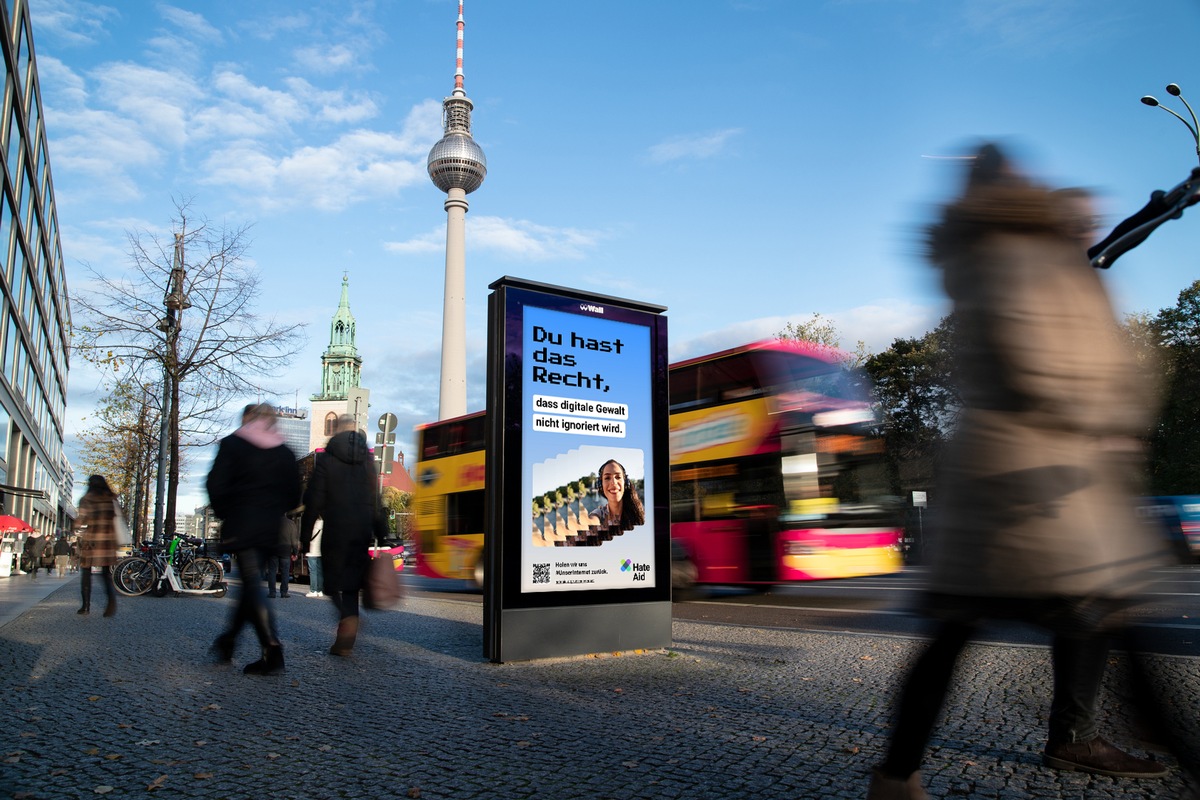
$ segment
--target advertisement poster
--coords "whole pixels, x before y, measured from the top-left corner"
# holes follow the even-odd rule
[[[651,587],[655,586],[652,375],[650,331],[647,327],[603,318],[602,314],[576,314],[525,305],[523,316],[522,494],[529,523],[521,548],[521,592],[573,591]]]

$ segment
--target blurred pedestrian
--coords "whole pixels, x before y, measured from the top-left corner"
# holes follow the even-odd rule
[[[313,524],[311,538],[306,546],[302,543],[302,549],[306,550],[306,557],[309,574],[309,591],[306,597],[324,597],[323,564],[320,551],[323,526],[323,519],[317,518]]]
[[[68,571],[71,553],[71,546],[69,541],[65,532],[61,532],[55,542],[53,549],[55,568],[57,577],[65,577]]]
[[[237,604],[231,613],[228,629],[214,641],[213,650],[220,662],[231,662],[238,634],[247,623],[253,627],[261,648],[261,658],[244,666],[245,674],[267,675],[285,670],[283,651],[273,616],[264,600],[261,576],[263,560],[279,546],[281,518],[299,503],[301,491],[300,475],[294,454],[284,443],[284,437],[276,428],[276,413],[268,403],[246,406],[241,427],[221,441],[206,483],[213,511],[221,521],[221,547],[236,559],[241,588]]]
[[[985,618],[1011,618],[1035,623],[1051,631],[1054,686],[1044,764],[1052,767],[1122,777],[1158,777],[1167,772],[1160,763],[1125,753],[1097,735],[1096,704],[1108,649],[1108,634],[1125,630],[1123,613],[1138,601],[1149,581],[1148,570],[1164,563],[1163,542],[1133,513],[1140,463],[1138,438],[1148,432],[1155,403],[1123,342],[1106,291],[1080,245],[1081,206],[1076,195],[1056,195],[1021,176],[995,145],[984,145],[974,156],[963,196],[947,206],[930,233],[931,260],[941,268],[956,320],[957,380],[964,407],[943,464],[938,487],[943,506],[930,549],[932,558],[926,609],[936,624],[935,635],[909,673],[901,693],[887,758],[873,774],[868,800],[926,798],[918,770],[962,650]]]
[[[381,545],[387,534],[387,526],[379,496],[378,476],[364,435],[357,430],[354,416],[344,415],[339,418],[336,432],[330,439],[324,451],[317,454],[313,473],[305,493],[301,540],[302,548],[310,544],[316,519],[322,519],[321,549],[325,593],[331,597],[337,609],[339,620],[335,641],[330,650],[332,655],[349,656],[355,643],[359,625],[359,592],[363,588],[370,559],[369,549],[373,539]]]
[[[299,535],[297,519],[290,513],[281,518],[279,542],[274,552],[267,557],[264,573],[267,582],[268,598],[274,598],[276,594],[275,584],[277,574],[279,582],[279,598],[289,598],[289,585],[292,564],[299,551]]]
[[[103,476],[93,475],[88,478],[87,491],[80,500],[78,516],[76,522],[81,530],[79,542],[79,559],[82,605],[77,613],[84,615],[90,614],[92,567],[99,567],[106,592],[107,603],[103,616],[110,617],[116,614],[116,592],[112,575],[112,566],[116,561],[117,545],[114,518],[118,512],[116,496]]]
[[[24,554],[28,562],[31,579],[35,579],[41,566],[43,551],[46,543],[46,539],[44,535],[35,533],[30,535],[25,542],[24,550]]]

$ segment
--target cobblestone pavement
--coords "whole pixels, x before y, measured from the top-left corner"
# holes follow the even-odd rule
[[[410,596],[401,610],[368,614],[353,658],[328,656],[334,620],[331,603],[296,593],[275,601],[288,667],[281,676],[243,676],[239,666],[257,657],[248,628],[232,667],[213,664],[207,650],[233,600],[207,597],[122,598],[116,617],[78,616],[77,586],[71,582],[0,628],[0,712],[3,716],[0,797],[54,799],[159,795],[165,798],[422,798],[426,800],[615,798],[864,798],[867,771],[882,755],[894,684],[919,643],[897,638],[674,623],[674,643],[667,651],[496,665],[482,658],[481,605]],[[978,645],[970,650],[924,772],[932,797],[1020,798],[1174,798],[1180,790],[1178,773],[1155,781],[1116,780],[1046,769],[1039,762],[1050,684],[1046,650]],[[1190,690],[1181,700],[1196,705],[1198,659],[1163,659],[1166,678]],[[1107,692],[1104,732],[1128,744],[1127,722]]]

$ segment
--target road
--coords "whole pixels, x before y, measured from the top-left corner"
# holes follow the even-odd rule
[[[895,575],[818,582],[770,587],[762,590],[733,587],[701,587],[686,600],[674,603],[674,619],[694,622],[796,630],[916,637],[925,636],[928,623],[913,611],[917,609],[926,571],[911,567]],[[1138,611],[1138,618],[1152,632],[1151,645],[1155,652],[1172,655],[1200,656],[1200,565],[1163,570],[1146,606]],[[1036,629],[1022,624],[996,623],[984,627],[980,640],[999,644],[1048,645],[1048,636]],[[482,595],[465,587],[447,587],[444,582],[409,577],[410,585],[429,596],[481,603]]]

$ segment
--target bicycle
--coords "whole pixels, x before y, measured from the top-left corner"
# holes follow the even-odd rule
[[[145,546],[142,553],[122,560],[114,569],[114,584],[119,591],[130,596],[137,596],[149,592],[158,597],[165,596],[169,590],[179,594],[210,594],[222,598],[227,591],[223,567],[217,559],[197,554],[197,546],[203,545],[203,540],[175,536],[165,550],[161,547]]]

